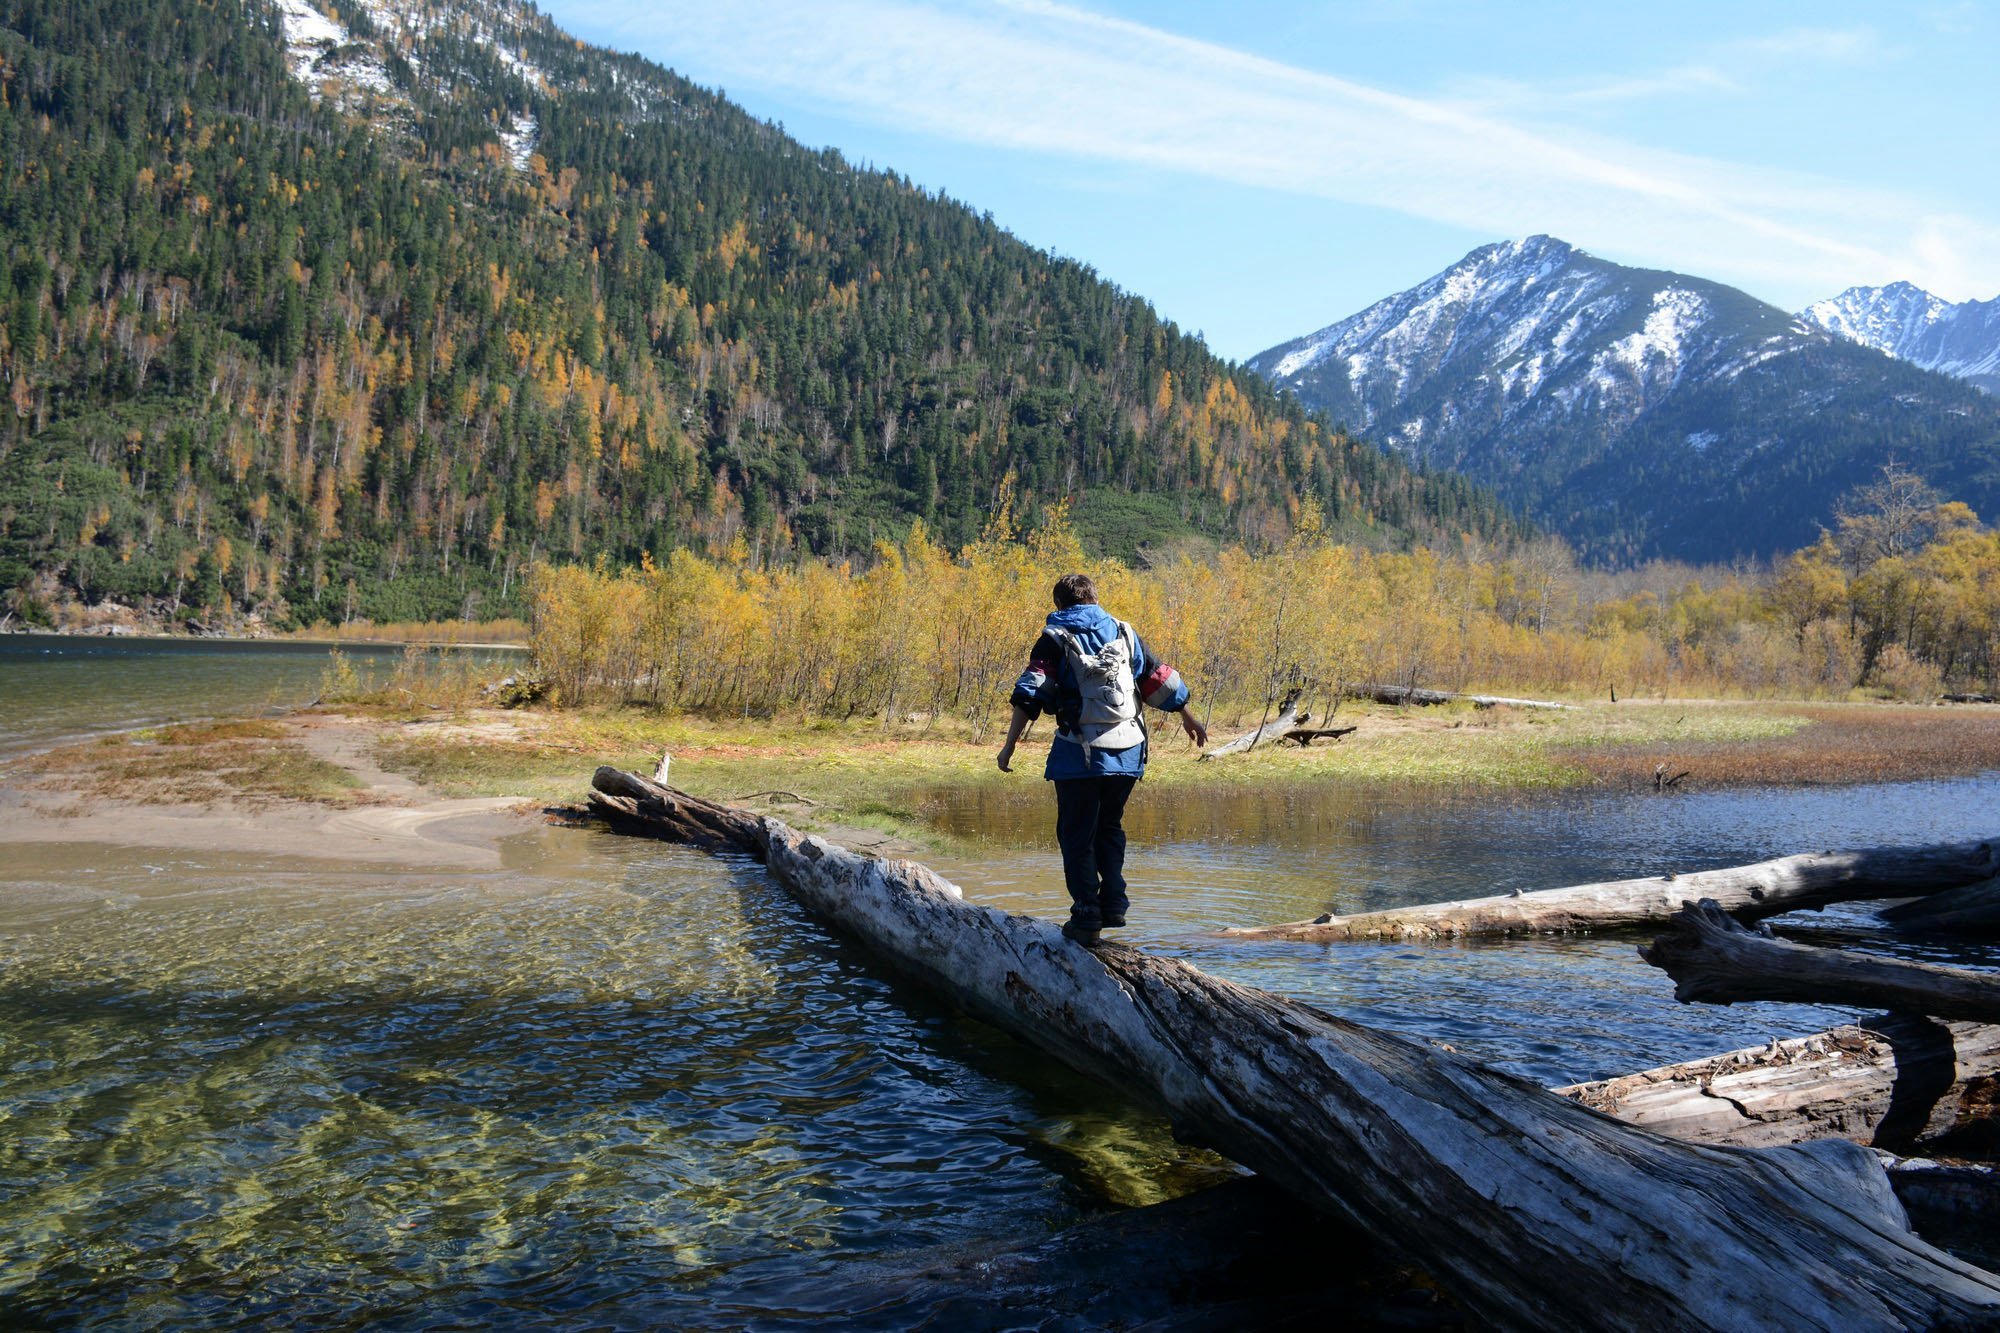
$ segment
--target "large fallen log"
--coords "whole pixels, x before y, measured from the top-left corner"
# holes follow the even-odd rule
[[[1500,706],[1560,710],[1570,709],[1574,705],[1553,701],[1441,691],[1405,686],[1365,683],[1342,686],[1342,697],[1366,700],[1393,705],[1435,706],[1456,701],[1467,701],[1482,709]]]
[[[1329,914],[1310,920],[1269,926],[1228,928],[1220,933],[1235,939],[1325,942],[1366,939],[1425,939],[1591,931],[1659,925],[1702,898],[1715,900],[1734,916],[1747,921],[1843,901],[1916,896],[1975,882],[2000,872],[2000,838],[1974,842],[1798,855],[1746,866],[1412,906],[1344,916]]]
[[[1556,1093],[1628,1122],[1684,1141],[1761,1147],[1838,1137],[1891,1151],[1971,1151],[2000,1146],[2000,1026],[1942,1022],[1904,1014],[1885,1015],[1804,1037],[1781,1040],[1712,1057],[1555,1089]]]
[[[1198,761],[1207,761],[1219,757],[1249,750],[1260,744],[1275,744],[1310,718],[1310,714],[1300,708],[1300,695],[1295,692],[1284,699],[1279,717],[1222,745],[1207,749],[1198,756]]]
[[[1995,878],[1884,908],[1878,915],[1899,929],[1916,931],[1989,934],[2000,931],[2000,878]]]
[[[1892,1011],[1985,1023],[2000,1023],[2000,974],[1797,943],[1742,925],[1712,901],[1704,900],[1677,913],[1669,930],[1638,951],[1645,961],[1667,972],[1675,983],[1675,997],[1684,1003],[1729,1004],[1750,1001],[1776,1001],[1886,1008]]]
[[[627,828],[652,821],[665,837],[731,831],[806,908],[859,940],[890,967],[1083,1072],[1164,1109],[1178,1129],[1449,1277],[1473,1311],[1502,1325],[1620,1328],[1745,1328],[1765,1326],[1777,1310],[1796,1328],[1923,1327],[2000,1320],[2000,1277],[1954,1259],[1913,1235],[1873,1154],[1839,1140],[1761,1151],[1683,1145],[1611,1119],[1451,1053],[1367,1029],[1302,1003],[1208,976],[1188,964],[1113,945],[1091,952],[1062,940],[1056,924],[967,904],[958,888],[914,862],[869,860],[818,838],[600,768],[602,803]]]

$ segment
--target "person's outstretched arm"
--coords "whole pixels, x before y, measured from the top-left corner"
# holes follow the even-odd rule
[[[1011,718],[1005,739],[997,757],[998,768],[1004,772],[1011,772],[1011,761],[1017,742],[1035,716],[1029,709],[1017,704],[1012,707]]]
[[[1207,729],[1204,723],[1192,713],[1191,707],[1184,705],[1179,712],[1179,720],[1184,731],[1197,748],[1204,747],[1207,739]]]
[[[1012,714],[1004,743],[996,757],[999,768],[1004,772],[1011,772],[1011,761],[1016,744],[1033,719],[1054,706],[1056,689],[1054,664],[1060,652],[1045,632],[1038,637],[1032,649],[1028,665],[1017,680],[1010,697]]]

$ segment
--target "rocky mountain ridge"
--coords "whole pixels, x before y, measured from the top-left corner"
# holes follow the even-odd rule
[[[1869,478],[1891,455],[1920,468],[1937,484],[1991,513],[2000,509],[2000,412],[1992,401],[1956,381],[1888,360],[1719,282],[1610,263],[1546,235],[1480,247],[1446,270],[1347,319],[1252,357],[1250,366],[1299,398],[1427,468],[1458,470],[1485,483],[1598,558],[1627,561],[1661,554],[1701,561],[1763,555],[1810,541],[1842,491]]]
[[[2000,393],[2000,297],[1985,301],[1948,302],[1906,281],[1882,287],[1852,287],[1833,298],[1817,302],[1799,313],[1802,321],[1920,367],[1963,379],[1989,393]]]

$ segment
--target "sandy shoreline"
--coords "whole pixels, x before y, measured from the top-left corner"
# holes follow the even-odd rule
[[[78,791],[66,774],[37,771],[34,762],[11,765],[0,779],[0,846],[32,844],[91,845],[300,858],[356,865],[427,869],[487,870],[501,868],[500,840],[533,827],[540,816],[540,804],[519,796],[445,798],[374,763],[369,750],[378,728],[357,719],[294,716],[281,722],[285,743],[345,773],[352,784],[337,802],[260,797],[231,800],[166,800]],[[116,773],[116,757],[104,766]]]

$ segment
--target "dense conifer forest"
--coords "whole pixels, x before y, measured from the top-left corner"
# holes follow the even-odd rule
[[[1081,264],[1029,248],[971,209],[816,150],[648,62],[583,47],[528,10],[476,5],[338,10],[351,49],[376,62],[376,81],[293,76],[278,11],[255,0],[5,0],[0,5],[0,474],[0,587],[26,615],[57,601],[145,603],[171,616],[213,619],[255,609],[274,623],[498,615],[520,606],[521,573],[536,559],[632,561],[682,548],[755,566],[869,551],[921,519],[946,544],[972,540],[1011,474],[1024,520],[1066,496],[1088,545],[1121,558],[1190,534],[1267,550],[1286,538],[1304,496],[1323,506],[1330,531],[1383,544],[1431,533],[1506,535],[1511,520],[1460,478],[1418,475],[1277,394]]]

